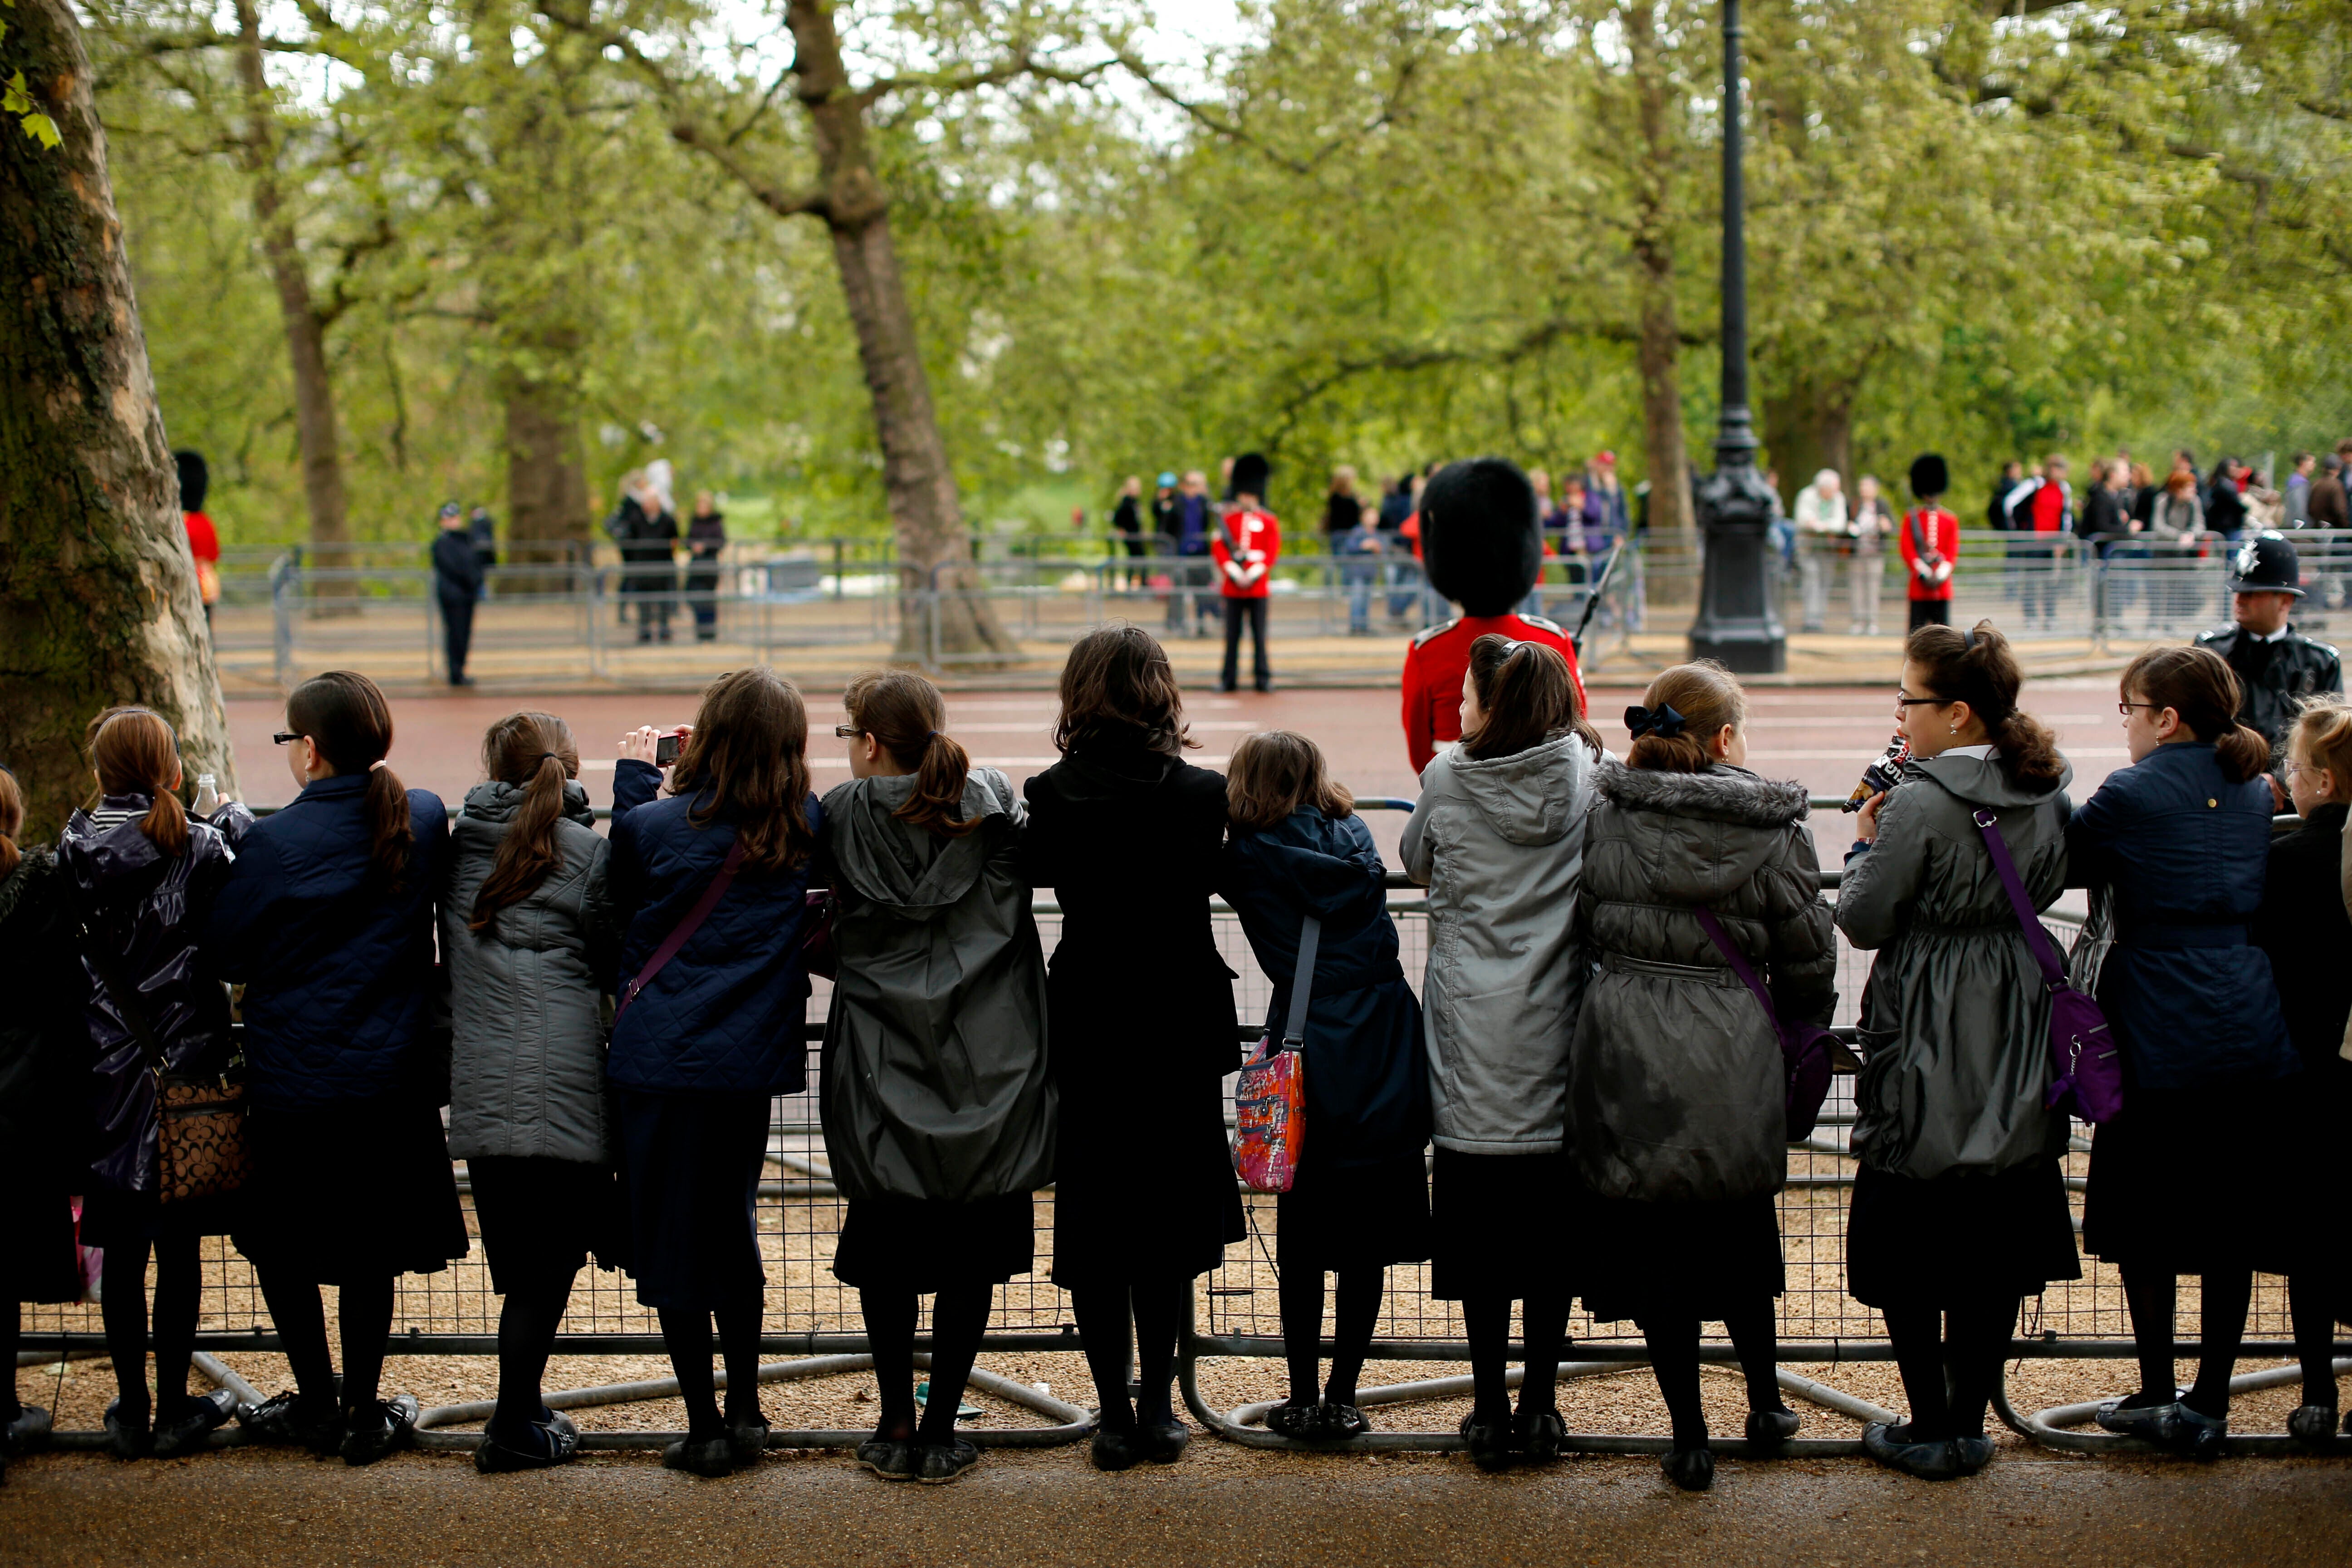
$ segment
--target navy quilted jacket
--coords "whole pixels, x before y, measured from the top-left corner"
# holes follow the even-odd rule
[[[802,950],[809,863],[780,872],[740,871],[704,923],[621,1016],[614,1030],[607,1064],[609,1080],[623,1087],[659,1092],[799,1092],[806,1087],[805,1005],[809,992]],[[623,758],[615,773],[610,880],[613,901],[625,928],[619,970],[620,994],[701,897],[735,840],[733,826],[719,820],[698,828],[689,819],[690,796],[657,797],[661,775],[648,763]],[[820,821],[820,804],[812,793],[805,806],[813,826]]]
[[[250,1098],[261,1108],[303,1110],[370,1101],[397,1091],[430,1092],[438,1104],[446,1070],[443,1043],[435,1032],[435,893],[443,883],[448,840],[446,812],[437,795],[408,791],[414,845],[400,892],[392,892],[372,863],[363,774],[315,779],[291,804],[249,828],[205,929],[204,947],[216,974],[247,986],[242,1003]]]

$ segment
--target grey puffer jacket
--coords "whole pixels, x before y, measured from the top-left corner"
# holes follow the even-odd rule
[[[1578,1023],[1570,1076],[1570,1148],[1582,1180],[1603,1197],[1667,1202],[1722,1200],[1779,1191],[1786,1175],[1785,1070],[1773,1024],[1699,923],[1693,906],[1707,907],[1765,983],[1782,1018],[1826,1024],[1834,1009],[1835,942],[1831,909],[1820,895],[1805,788],[1719,763],[1702,774],[1639,770],[1604,760],[1599,771],[1577,909],[1580,930],[1600,963]]]
[[[1429,889],[1430,945],[1423,993],[1435,1144],[1460,1152],[1510,1155],[1557,1152],[1564,1147],[1568,1057],[1589,967],[1573,920],[1596,756],[1580,739],[1566,733],[1525,752],[1497,759],[1472,760],[1454,743],[1440,751],[1422,775],[1422,794],[1402,837],[1402,855],[1408,877]]]
[[[853,1199],[898,1198],[968,1202],[1035,1190],[1053,1179],[1057,1100],[1046,1054],[1046,973],[1029,889],[1016,860],[1024,810],[1004,773],[977,767],[968,776],[959,815],[980,826],[951,839],[897,819],[916,782],[911,776],[877,776],[842,784],[824,797],[819,865],[835,889],[834,942],[838,969],[823,1051],[820,1106],[831,1170],[839,1190]]]
[[[527,897],[499,910],[483,932],[467,930],[478,892],[494,867],[496,853],[525,797],[521,787],[494,781],[473,786],[451,826],[449,869],[440,902],[440,945],[448,973],[453,1026],[449,1142],[452,1157],[539,1157],[594,1163],[608,1159],[609,1120],[604,1095],[608,1028],[604,1004],[617,957],[620,928],[608,887],[609,843],[595,833],[587,795],[576,782],[565,785],[563,815],[554,826],[559,862]]]
[[[1836,909],[1836,922],[1856,948],[1879,950],[1864,994],[1859,1030],[1866,1062],[1856,1085],[1857,1112],[1850,1145],[1858,1158],[1880,1170],[1925,1180],[1958,1171],[1990,1174],[2065,1151],[2068,1119],[2043,1107],[2051,1075],[2047,1038],[2049,1006],[2041,974],[1972,816],[1979,805],[1994,812],[2011,857],[2037,911],[2057,900],[2066,883],[2067,770],[2055,785],[2034,791],[2012,783],[1997,759],[1948,755],[1907,763],[1880,810],[1875,844],[1849,857]]]

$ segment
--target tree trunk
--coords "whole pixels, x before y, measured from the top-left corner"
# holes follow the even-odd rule
[[[0,138],[0,300],[11,321],[0,340],[0,757],[16,770],[28,795],[28,838],[50,836],[95,784],[81,760],[87,722],[111,703],[150,706],[177,729],[189,776],[209,771],[231,792],[236,780],[221,697],[108,174],[105,142],[92,97],[92,70],[66,0],[19,0],[8,13],[7,57],[64,136],[61,147],[47,151],[7,122]]]
[[[255,0],[237,0],[240,41],[236,58],[246,100],[247,127],[239,158],[252,184],[256,220],[278,301],[290,359],[300,462],[315,565],[332,571],[356,565],[346,548],[350,535],[333,394],[324,348],[325,325],[315,305],[278,172],[275,126],[266,79]],[[328,580],[312,585],[313,599],[356,597],[357,582]]]
[[[1849,498],[1854,493],[1851,457],[1854,386],[1850,384],[1822,384],[1808,380],[1795,383],[1779,395],[1768,395],[1762,403],[1764,445],[1771,465],[1778,472],[1784,503],[1824,468],[1836,470]]]
[[[1675,297],[1675,260],[1672,243],[1671,180],[1676,154],[1669,116],[1674,107],[1654,5],[1645,2],[1631,6],[1626,29],[1643,147],[1637,166],[1633,248],[1639,270],[1640,314],[1638,365],[1642,384],[1645,458],[1649,483],[1649,526],[1653,534],[1696,542],[1695,513],[1679,377],[1680,334]]]
[[[591,512],[575,397],[568,386],[516,377],[507,384],[505,401],[509,524],[508,559],[513,565],[585,560],[590,543]]]

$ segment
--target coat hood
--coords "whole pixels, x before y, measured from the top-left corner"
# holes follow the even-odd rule
[[[0,924],[5,924],[34,889],[49,881],[57,873],[57,866],[52,855],[46,847],[32,847],[22,849],[18,865],[5,878],[0,878]]]
[[[1501,838],[1517,845],[1551,845],[1568,835],[1578,814],[1588,806],[1587,782],[1596,760],[1583,741],[1570,732],[1506,758],[1472,760],[1457,742],[1446,754],[1458,786]]]
[[[472,819],[504,825],[510,823],[519,812],[526,797],[528,788],[497,780],[473,785],[464,797],[462,820]],[[563,787],[562,817],[593,827],[595,820],[585,789],[577,780],[571,780]]]
[[[102,900],[132,890],[142,893],[159,878],[160,868],[168,858],[140,826],[153,803],[148,795],[105,795],[101,807],[132,811],[132,818],[100,830],[88,812],[77,808],[59,838],[60,847],[71,847],[72,875],[80,893]]]
[[[1780,827],[1804,821],[1809,814],[1808,791],[1800,782],[1767,780],[1746,768],[1717,763],[1705,773],[1683,773],[1632,768],[1612,759],[1601,761],[1593,784],[1601,796],[1617,806],[1762,828]]]
[[[1351,832],[1347,819],[1333,820],[1311,806],[1301,806],[1276,826],[1259,832],[1236,828],[1229,842],[1230,856],[1248,879],[1275,890],[1286,905],[1328,926],[1352,929],[1385,902],[1384,864],[1367,837]]]
[[[1996,758],[1948,755],[1926,759],[1914,759],[1904,765],[1906,773],[1915,772],[1937,783],[1958,798],[1971,805],[1997,809],[2037,805],[2066,787],[2073,776],[2071,763],[2063,764],[2059,779],[2053,784],[2024,785],[2012,781]]]
[[[959,813],[965,819],[983,819],[973,831],[951,839],[908,827],[894,815],[912,795],[917,781],[912,774],[850,780],[826,794],[823,805],[827,853],[838,881],[861,897],[921,919],[955,906],[986,870],[993,832],[989,819],[1013,816],[1013,792],[1007,778],[995,769],[972,768],[967,777]]]
[[[1064,755],[1061,792],[1073,800],[1120,800],[1159,787],[1182,764],[1181,759],[1150,748],[1144,731],[1137,731],[1088,735]]]

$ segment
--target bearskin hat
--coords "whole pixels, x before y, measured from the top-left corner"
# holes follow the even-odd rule
[[[1266,500],[1266,489],[1270,475],[1270,464],[1265,457],[1255,452],[1235,458],[1228,481],[1234,496],[1250,495],[1263,501]]]
[[[173,454],[177,473],[181,509],[184,511],[203,511],[208,486],[208,466],[201,454],[191,449],[183,449]]]
[[[1909,469],[1909,485],[1916,498],[1923,501],[1932,500],[1948,492],[1948,474],[1946,461],[1939,454],[1925,454],[1915,458]]]
[[[1526,474],[1507,458],[1486,458],[1453,462],[1428,479],[1419,510],[1423,563],[1432,585],[1473,617],[1507,614],[1528,595],[1541,566],[1541,542],[1534,490]]]

